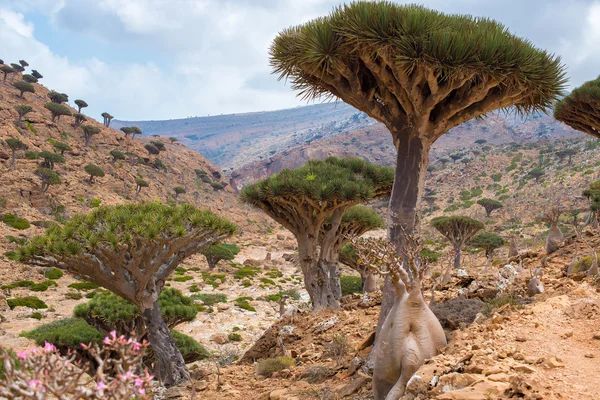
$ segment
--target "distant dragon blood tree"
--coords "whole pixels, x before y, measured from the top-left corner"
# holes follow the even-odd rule
[[[484,224],[481,222],[465,216],[442,216],[431,219],[431,225],[436,229],[451,242],[455,251],[454,266],[456,269],[460,268],[461,251],[461,247],[466,243],[479,231],[484,228]]]
[[[328,16],[315,19],[305,24],[285,29],[275,38],[270,49],[270,61],[274,72],[290,82],[303,98],[339,98],[384,124],[390,131],[397,154],[396,177],[389,204],[389,239],[398,246],[399,255],[404,244],[403,232],[413,232],[428,165],[428,155],[432,144],[451,128],[495,110],[514,106],[521,113],[544,111],[562,94],[566,83],[565,70],[559,58],[510,33],[504,26],[490,19],[461,15],[448,15],[416,5],[400,5],[387,1],[375,2],[360,1],[337,7]],[[393,302],[393,286],[387,278],[378,328],[382,323]]]
[[[201,252],[206,258],[210,270],[214,269],[221,260],[233,260],[240,250],[238,246],[234,244],[216,243],[205,249]]]
[[[492,212],[495,210],[502,208],[503,206],[501,202],[493,199],[485,198],[483,198],[479,200],[478,199],[477,204],[481,205],[485,209],[487,218],[488,217],[490,217]]]
[[[18,114],[17,126],[20,128],[22,127],[22,118],[27,114],[33,111],[33,109],[31,106],[23,105],[17,105],[19,106],[15,106],[15,108]]]
[[[378,166],[357,158],[343,159],[330,157],[322,161],[310,161],[302,167],[294,170],[287,169],[264,180],[244,187],[240,195],[242,200],[261,209],[268,215],[293,233],[297,239],[300,262],[306,287],[309,294],[315,311],[330,308],[339,308],[339,296],[332,284],[333,277],[330,268],[331,253],[339,240],[338,231],[342,222],[343,214],[351,207],[389,194],[393,180],[393,169],[386,167]]]
[[[140,311],[148,333],[148,337],[158,361],[156,373],[168,387],[190,378],[182,356],[177,348],[167,325],[161,315],[158,299],[168,277],[183,260],[216,242],[233,234],[236,228],[233,224],[207,211],[201,211],[190,205],[172,207],[156,203],[145,203],[114,206],[104,206],[87,215],[77,215],[63,226],[53,225],[43,235],[35,237],[17,251],[18,259],[28,264],[55,267],[73,272],[96,284],[100,285],[134,304]]]
[[[595,137],[600,138],[600,77],[586,82],[582,85],[574,90],[567,96],[556,103],[554,107],[554,118],[566,124],[575,129],[583,132]]]

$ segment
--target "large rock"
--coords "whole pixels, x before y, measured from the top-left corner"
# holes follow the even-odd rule
[[[7,300],[3,293],[0,292],[0,311],[7,311],[9,310],[9,306],[8,305]]]

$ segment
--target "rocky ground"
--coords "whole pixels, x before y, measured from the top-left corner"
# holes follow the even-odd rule
[[[415,399],[473,400],[522,398],[527,399],[598,399],[600,395],[600,378],[597,373],[597,359],[600,355],[600,287],[597,279],[565,276],[565,271],[575,252],[582,255],[586,248],[583,243],[574,241],[547,258],[540,253],[526,260],[522,271],[509,279],[505,293],[513,293],[518,303],[504,305],[492,310],[488,316],[478,313],[472,325],[453,330],[448,329],[449,344],[439,356],[427,361],[410,384],[404,400]],[[192,367],[194,380],[186,386],[170,389],[166,398],[188,399],[195,391],[197,398],[216,399],[252,399],[291,400],[349,398],[359,400],[372,398],[370,376],[361,370],[357,362],[371,351],[372,333],[379,310],[379,296],[375,292],[367,302],[358,294],[345,297],[343,310],[313,314],[304,310],[285,316],[268,329],[240,362],[217,370],[214,364],[206,361]],[[483,274],[480,268],[469,268],[470,285],[460,288],[466,279],[455,277],[452,283],[436,293],[436,299],[451,299],[460,294],[472,298],[493,296],[481,290],[482,285],[497,291],[500,283],[507,284],[507,280],[495,271]],[[252,357],[272,357],[284,353],[296,358],[296,365],[266,378],[257,374]],[[542,280],[547,291],[532,298],[523,296],[529,276],[529,268],[539,266],[543,262],[548,263]],[[346,336],[348,346],[338,366],[332,346],[336,335]],[[600,241],[596,233],[587,236],[597,247]],[[276,337],[281,337],[284,349],[277,342]],[[512,272],[519,267],[514,262]]]

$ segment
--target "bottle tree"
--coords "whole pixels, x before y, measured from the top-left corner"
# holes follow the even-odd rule
[[[29,147],[19,139],[11,137],[5,140],[5,141],[11,151],[11,161],[9,166],[9,170],[12,170],[14,168],[16,156],[16,152],[20,150],[25,150]]]
[[[467,242],[479,231],[484,228],[484,224],[481,222],[465,216],[442,216],[431,219],[431,225],[436,229],[451,242],[455,251],[454,266],[456,269],[460,268],[461,250],[462,246]]]
[[[259,208],[294,234],[298,243],[299,258],[305,284],[315,311],[330,308],[339,308],[339,298],[330,278],[330,267],[327,262],[328,255],[338,239],[337,234],[341,224],[343,214],[351,207],[371,200],[389,194],[393,180],[393,172],[391,168],[374,165],[360,159],[341,159],[330,157],[321,161],[310,161],[300,168],[293,170],[286,169],[262,181],[244,187],[240,195],[242,200]],[[326,222],[329,227],[326,232],[322,231]]]
[[[481,205],[485,210],[486,211],[486,215],[488,218],[490,217],[492,212],[503,207],[502,203],[499,201],[493,199],[483,198],[479,200],[478,199],[477,204]]]
[[[505,240],[499,235],[495,233],[491,232],[481,232],[474,236],[470,241],[471,246],[484,249],[486,257],[491,258],[495,249],[499,248],[505,245]]]
[[[18,105],[20,106],[15,106],[15,108],[18,114],[17,126],[22,129],[22,118],[27,114],[33,111],[33,109],[31,106],[23,105]]]
[[[270,50],[270,61],[274,72],[290,82],[303,98],[312,99],[322,97],[339,98],[384,124],[391,133],[397,155],[396,178],[389,204],[389,236],[400,252],[404,245],[403,232],[414,232],[418,205],[423,188],[431,145],[451,128],[495,110],[513,106],[522,113],[545,111],[565,88],[565,69],[559,58],[510,33],[506,28],[493,20],[462,15],[448,15],[416,5],[399,5],[389,2],[355,2],[337,8],[329,15],[282,31],[274,40]],[[393,302],[393,286],[387,278],[379,327]]]
[[[67,270],[109,290],[134,304],[139,309],[147,329],[149,341],[157,358],[156,376],[160,376],[167,387],[189,379],[183,358],[176,346],[170,331],[161,314],[158,299],[168,277],[183,260],[216,242],[233,234],[236,228],[233,224],[207,211],[200,211],[190,205],[171,207],[156,203],[98,207],[92,214],[75,216],[63,226],[55,225],[48,229],[44,235],[36,237],[16,252],[19,260],[31,264]]]
[[[201,252],[206,258],[210,270],[213,270],[221,260],[233,260],[240,250],[238,246],[234,244],[217,243],[208,247],[201,251]]]

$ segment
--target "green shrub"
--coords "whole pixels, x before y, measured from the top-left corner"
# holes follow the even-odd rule
[[[256,308],[251,305],[250,305],[248,301],[253,300],[252,297],[244,296],[236,299],[235,302],[237,306],[248,311],[256,312]]]
[[[219,286],[220,284],[224,283],[226,279],[226,275],[224,274],[211,274],[207,272],[202,272],[202,277],[204,282],[214,287],[215,288]]]
[[[40,320],[43,318],[42,314],[39,312],[33,312],[31,315],[31,317],[35,319]]]
[[[35,296],[25,296],[27,297],[15,298],[7,299],[7,302],[11,310],[17,307],[28,307],[34,309],[45,309],[49,307],[42,300]]]
[[[95,295],[91,301],[79,305],[75,308],[73,316],[84,319],[97,328],[107,332],[115,328],[119,334],[128,335],[144,326],[139,310],[136,306],[122,298],[110,292],[106,291]],[[190,297],[183,296],[181,292],[175,289],[169,288],[163,290],[158,297],[159,308],[167,326],[171,328],[183,322],[192,321],[198,313]]]
[[[176,273],[174,274],[180,275],[184,275],[187,270],[183,267],[177,267],[174,272]]]
[[[200,291],[200,288],[195,284],[194,284],[190,286],[189,289],[190,292],[195,293]]]
[[[53,267],[48,269],[44,272],[44,276],[49,279],[58,279],[62,277],[63,276],[63,272],[59,269]]]
[[[259,274],[261,270],[260,268],[247,265],[244,265],[236,271],[235,270],[234,277],[237,279],[242,279],[252,277],[254,277]]]
[[[283,357],[270,358],[259,361],[257,365],[257,373],[263,376],[268,377],[272,376],[272,374],[294,366],[296,361],[290,357],[281,356]]]
[[[104,337],[97,329],[89,325],[86,321],[75,318],[67,318],[46,324],[27,332],[23,332],[21,336],[35,341],[37,345],[42,345],[46,342],[53,343],[56,347],[64,349],[71,348],[80,348],[81,343],[85,344],[94,343],[100,344]]]
[[[35,292],[41,292],[45,291],[51,286],[57,287],[58,286],[56,282],[52,280],[48,280],[43,282],[31,285],[29,289]]]
[[[283,296],[287,296],[292,299],[295,300],[299,300],[302,298],[297,290],[292,288],[287,290],[281,291],[279,293],[265,296],[266,299],[271,301],[278,302]]]
[[[590,268],[593,262],[593,257],[591,254],[590,256],[586,256],[578,260],[574,265],[570,272],[573,273],[585,272],[586,271]],[[599,256],[600,258],[600,254],[599,252]]]
[[[279,270],[276,268],[270,268],[265,274],[270,278],[274,279],[283,277],[283,273]]]
[[[8,285],[4,285],[0,288],[5,289],[13,289],[18,287],[23,288],[28,288],[35,284],[36,283],[30,280],[20,280]]]
[[[264,285],[271,286],[271,285],[275,286],[277,284],[272,279],[264,277],[262,277],[261,279],[260,277],[260,282],[264,284]]]
[[[199,300],[203,302],[204,305],[208,306],[212,306],[218,303],[223,303],[227,302],[227,298],[225,294],[221,293],[201,293],[199,294],[195,294],[189,297],[195,300]]]
[[[242,341],[242,337],[240,334],[236,333],[230,333],[228,336],[229,341],[236,342],[240,342]]]
[[[362,292],[362,281],[360,277],[356,276],[341,275],[340,278],[340,283],[343,296],[354,293],[358,293]]]
[[[502,176],[502,174],[500,173],[495,173],[491,175],[490,176],[494,182],[499,182],[501,180]]]
[[[174,340],[176,346],[180,351],[186,364],[192,363],[196,361],[202,360],[210,357],[210,354],[205,347],[189,336],[174,330],[171,330],[171,333]]]
[[[95,289],[99,289],[99,285],[97,285],[91,282],[76,282],[78,283],[73,283],[67,286],[70,288],[74,288],[73,289],[86,291]]]
[[[65,297],[75,300],[79,300],[84,296],[79,292],[69,292],[65,294]]]
[[[490,317],[495,309],[499,308],[509,303],[511,306],[518,307],[519,305],[514,296],[507,294],[502,295],[498,296],[493,299],[488,300],[484,302],[483,313],[486,317]]]
[[[99,199],[89,199],[87,203],[90,208],[96,208],[100,207],[102,201]]]
[[[177,276],[172,279],[176,282],[185,282],[189,280],[191,280],[194,278],[191,276]]]
[[[17,216],[13,214],[3,214],[5,215],[0,215],[0,220],[2,221],[9,226],[15,229],[22,230],[27,229],[30,227],[30,223],[25,219]]]
[[[251,281],[246,279],[247,280],[242,281],[241,285],[246,288],[252,286],[252,282]]]

